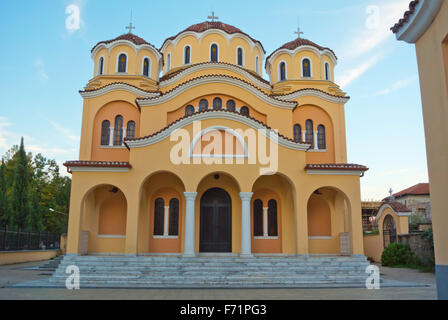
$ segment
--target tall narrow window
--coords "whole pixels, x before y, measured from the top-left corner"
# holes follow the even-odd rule
[[[255,63],[255,69],[257,74],[259,74],[259,58],[260,57],[256,56]]]
[[[210,49],[211,50],[210,54],[210,58],[211,62],[218,62],[218,46],[215,44],[213,44]]]
[[[150,71],[150,63],[149,58],[145,58],[143,62],[143,75],[147,77],[149,77]]]
[[[188,116],[193,115],[195,111],[194,107],[192,105],[188,105],[185,110],[185,115]]]
[[[219,98],[215,98],[213,101],[213,109],[218,110],[222,109],[222,100]]]
[[[331,81],[330,74],[330,68],[329,63],[325,63],[325,80],[330,81]]]
[[[135,137],[135,135],[136,125],[134,121],[129,121],[127,125],[127,128],[126,137],[130,139],[134,139]]]
[[[243,50],[242,48],[238,48],[237,51],[237,63],[239,66],[243,66]]]
[[[170,200],[169,217],[169,235],[172,236],[178,236],[179,213],[179,200],[175,198],[174,198]]]
[[[101,145],[106,146],[110,144],[110,123],[108,120],[104,120],[102,123],[101,138]]]
[[[153,234],[157,236],[161,236],[164,235],[164,201],[162,198],[158,198],[155,200],[154,207],[154,230]]]
[[[255,237],[259,236],[263,236],[263,204],[261,200],[260,199],[256,199],[253,203],[253,219],[254,223],[253,228],[254,235]]]
[[[293,133],[294,137],[294,140],[297,142],[301,141],[301,137],[302,133],[301,126],[299,124],[295,124],[294,127]]]
[[[119,115],[115,117],[114,134],[114,145],[116,146],[120,146],[122,145],[123,133],[123,117]]]
[[[326,141],[325,132],[325,128],[323,125],[319,125],[318,128],[318,149],[325,150],[326,148]]]
[[[248,107],[244,106],[242,107],[241,107],[240,111],[241,115],[245,116],[249,116],[250,114]]]
[[[184,50],[184,64],[190,64],[190,60],[191,50],[190,46],[186,46]]]
[[[167,56],[167,72],[171,71],[170,70],[171,64],[171,56],[169,53]]]
[[[286,66],[285,62],[281,62],[279,66],[280,70],[279,72],[280,74],[280,81],[282,81],[286,80]]]
[[[306,142],[312,144],[313,144],[314,137],[313,128],[313,121],[311,120],[307,120],[306,123]]]
[[[268,236],[273,237],[279,236],[278,235],[278,224],[277,219],[278,221],[277,214],[277,201],[273,199],[270,199],[268,203]]]
[[[311,77],[311,63],[309,59],[307,58],[302,61],[302,76],[305,77]]]
[[[126,73],[127,63],[127,57],[125,53],[119,55],[118,64],[118,72],[122,73]]]
[[[226,108],[228,111],[232,111],[234,112],[236,108],[236,105],[234,100],[228,100],[226,104]]]
[[[98,66],[98,75],[102,75],[103,74],[104,62],[104,57],[102,57],[99,59]]]
[[[206,99],[202,99],[201,101],[200,99],[199,106],[199,111],[203,111],[208,109],[208,101]]]

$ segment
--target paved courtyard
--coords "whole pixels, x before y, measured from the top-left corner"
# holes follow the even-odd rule
[[[124,300],[130,299],[141,300],[267,300],[389,300],[395,299],[412,300],[429,300],[436,299],[435,276],[430,273],[421,273],[415,270],[380,267],[382,278],[396,284],[394,286],[382,288],[378,290],[371,290],[356,288],[303,289],[85,289],[70,291],[65,289],[43,288],[11,288],[10,286],[32,280],[41,280],[49,277],[52,272],[28,269],[42,264],[42,262],[4,266],[0,266],[0,300],[32,299],[57,300],[76,299],[99,300],[109,299]],[[400,286],[400,283],[406,283],[406,286]]]

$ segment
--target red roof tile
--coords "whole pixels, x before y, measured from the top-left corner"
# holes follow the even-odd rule
[[[105,167],[124,168],[131,168],[131,166],[129,162],[120,162],[100,161],[68,161],[63,164],[67,168],[68,172],[70,172],[70,168],[73,167]]]
[[[411,210],[401,203],[396,201],[391,201],[387,200],[382,202],[382,206],[384,204],[390,205],[395,212],[410,212],[413,210]]]
[[[298,38],[285,44],[271,53],[266,59],[266,61],[278,51],[282,49],[294,50],[295,49],[301,46],[312,46],[322,51],[323,50],[328,50],[332,52],[335,56],[336,58],[334,51],[327,47],[323,47],[307,39],[302,38]]]
[[[259,44],[262,48],[265,53],[265,51],[261,42],[253,38],[238,28],[231,25],[226,24],[219,21],[206,21],[201,23],[195,24],[180,32],[176,35],[166,39],[164,43],[169,40],[173,40],[174,39],[181,34],[188,31],[192,32],[201,33],[207,30],[212,29],[218,29],[230,34],[240,33],[250,38],[254,42]]]
[[[305,168],[305,170],[341,170],[358,171],[362,171],[364,172],[369,170],[370,169],[365,166],[356,164],[307,164]]]
[[[429,183],[420,183],[392,195],[396,198],[401,197],[407,195],[429,195],[430,193]]]
[[[146,41],[142,38],[135,35],[131,33],[127,33],[122,35],[121,35],[111,40],[103,41],[102,41],[98,43],[92,48],[91,52],[93,52],[95,48],[101,44],[108,44],[116,41],[123,40],[129,41],[135,44],[136,45],[142,45],[144,44],[149,45],[153,47],[157,50],[153,45]]]
[[[414,0],[410,2],[409,6],[409,10],[405,12],[403,18],[402,18],[390,29],[394,34],[398,32],[404,25],[405,23],[409,21],[410,16],[415,12],[415,8],[419,3],[421,1],[417,0]]]

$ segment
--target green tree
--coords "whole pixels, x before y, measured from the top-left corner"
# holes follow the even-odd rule
[[[7,194],[6,173],[6,166],[4,160],[5,159],[2,159],[0,167],[0,227],[6,225],[8,221],[9,215],[9,204]]]

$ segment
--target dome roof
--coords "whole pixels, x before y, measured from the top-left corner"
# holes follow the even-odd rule
[[[154,46],[142,38],[135,35],[131,33],[128,33],[121,35],[111,40],[103,41],[102,41],[98,43],[92,48],[91,52],[93,52],[99,45],[104,44],[106,45],[116,41],[124,40],[129,41],[135,44],[136,45],[148,45],[152,47],[157,50]]]
[[[267,62],[275,53],[283,49],[292,50],[290,51],[294,50],[299,47],[304,46],[311,46],[316,48],[321,51],[326,50],[330,51],[336,58],[334,51],[327,47],[323,47],[307,39],[302,38],[298,38],[285,44],[271,53],[267,58]]]
[[[206,21],[201,23],[195,24],[178,33],[177,35],[167,38],[162,46],[163,47],[167,41],[172,40],[176,38],[181,34],[185,32],[190,32],[201,33],[208,30],[213,29],[218,29],[230,35],[238,33],[246,36],[252,40],[255,43],[259,44],[263,50],[265,53],[265,51],[261,42],[253,38],[244,32],[237,28],[231,25],[218,21]]]

